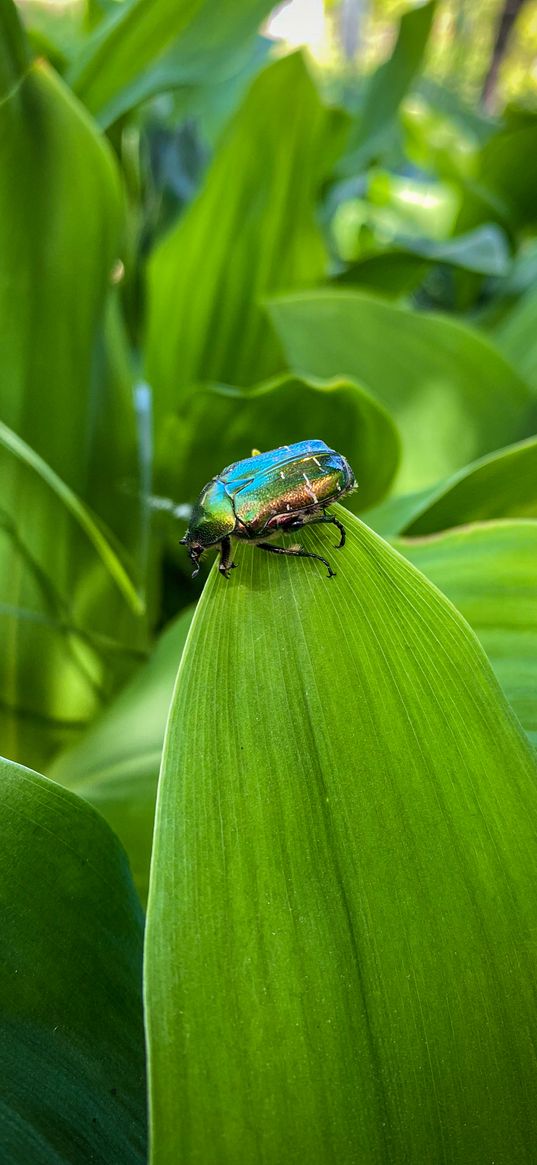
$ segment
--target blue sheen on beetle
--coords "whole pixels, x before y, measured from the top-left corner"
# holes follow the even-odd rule
[[[181,541],[186,546],[194,567],[193,578],[198,574],[200,558],[205,550],[214,546],[220,546],[219,570],[227,579],[234,566],[231,555],[231,539],[250,541],[259,549],[281,555],[316,559],[326,566],[329,578],[336,575],[327,560],[298,546],[286,547],[272,544],[265,540],[278,534],[295,532],[307,524],[332,524],[339,530],[340,538],[337,548],[344,547],[345,530],[341,522],[326,511],[327,507],[357,487],[353,472],[345,457],[330,448],[322,440],[306,440],[255,455],[227,466],[204,487],[193,509],[187,533]]]

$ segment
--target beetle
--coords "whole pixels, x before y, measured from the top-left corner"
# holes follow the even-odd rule
[[[227,578],[236,565],[231,559],[231,538],[251,542],[264,551],[282,555],[317,559],[326,566],[329,578],[336,575],[327,560],[298,546],[289,547],[275,546],[264,540],[277,534],[297,531],[307,524],[322,523],[335,525],[340,533],[339,549],[345,544],[345,528],[339,520],[326,512],[326,507],[357,487],[353,472],[345,457],[330,448],[322,440],[305,440],[252,456],[228,466],[206,484],[193,508],[188,529],[180,544],[186,546],[194,568],[193,579],[199,572],[199,562],[204,551],[213,546],[220,546],[219,572]]]

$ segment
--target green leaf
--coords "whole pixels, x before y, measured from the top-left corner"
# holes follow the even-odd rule
[[[421,493],[390,499],[384,504],[368,512],[366,519],[377,531],[386,534],[402,533],[413,536],[425,535],[470,522],[512,517],[517,518],[537,517],[537,436],[501,450],[466,467],[450,478]]]
[[[171,6],[161,0],[153,0],[151,7],[138,4],[136,14],[131,14],[129,35],[138,38],[137,21],[159,21],[160,37],[154,44],[151,60],[145,39],[140,39],[121,71],[116,68],[117,46],[108,42],[112,30],[115,38],[117,17],[94,40],[87,53],[88,63],[82,68],[75,64],[73,72],[75,89],[97,117],[100,125],[107,127],[130,109],[158,94],[180,89],[184,100],[199,98],[199,90],[211,90],[233,80],[252,54],[254,37],[260,24],[271,8],[270,0],[217,0],[210,0],[194,5],[188,19],[183,24],[183,13],[176,3],[173,9],[173,23],[170,19]],[[95,58],[102,63],[103,71],[93,77]],[[168,10],[168,22],[160,25],[160,15],[163,10]],[[225,99],[225,93],[220,91],[220,100]],[[174,38],[170,44],[170,29]],[[176,28],[178,16],[181,24]]]
[[[398,36],[393,53],[387,61],[373,72],[367,84],[364,101],[356,129],[351,136],[348,150],[339,167],[341,173],[354,175],[359,168],[363,169],[370,158],[378,154],[393,126],[401,102],[421,65],[435,14],[436,4],[434,0],[407,11],[401,19]]]
[[[359,292],[331,291],[281,297],[270,302],[269,312],[291,367],[298,373],[322,377],[349,376],[371,391],[390,411],[397,423],[403,440],[403,457],[396,488],[402,492],[421,488],[509,441],[519,439],[532,431],[529,389],[486,338],[456,321],[395,306]]]
[[[535,322],[537,318],[537,291],[533,287],[517,300],[511,309],[494,330],[494,338],[499,348],[537,394],[537,336]]]
[[[41,767],[55,747],[89,718],[112,688],[126,678],[136,652],[144,646],[145,622],[129,608],[115,581],[129,591],[129,582],[82,505],[90,507],[121,536],[135,507],[123,492],[126,480],[137,494],[137,452],[130,385],[117,392],[111,377],[100,376],[110,272],[118,253],[121,215],[119,180],[114,157],[77,101],[43,61],[35,61],[0,105],[0,341],[3,373],[2,422],[12,434],[10,451],[0,449],[0,657],[1,663],[0,750],[18,760]],[[0,31],[9,47],[13,8],[4,1],[0,11]],[[88,532],[108,560],[106,568],[88,539]],[[19,68],[20,50],[13,48],[11,70]]]
[[[144,611],[144,603],[133,582],[106,534],[86,506],[39,455],[33,450],[15,433],[0,421],[0,445],[9,451],[25,465],[34,471],[45,485],[56,494],[66,509],[73,517],[90,542],[123,596],[135,613],[140,614]]]
[[[483,145],[480,153],[478,174],[474,183],[468,183],[463,204],[460,211],[457,229],[463,231],[493,217],[514,232],[535,223],[537,217],[536,204],[537,180],[537,116],[525,111],[520,120],[515,118],[504,126]]]
[[[389,414],[369,394],[353,383],[342,379],[326,382],[286,374],[250,391],[224,386],[198,387],[184,399],[178,414],[165,428],[158,460],[163,490],[183,502],[196,500],[201,488],[219,469],[250,454],[252,448],[271,449],[287,443],[318,436],[348,457],[359,483],[359,491],[348,500],[361,510],[385,494],[393,478],[399,460],[399,438]]]
[[[485,224],[472,231],[443,240],[438,240],[420,237],[401,237],[395,240],[395,246],[400,247],[411,254],[436,262],[478,273],[498,277],[505,275],[509,267],[509,252],[505,236],[495,224]]]
[[[160,784],[146,936],[146,1005],[151,1091],[152,1165],[177,1161],[349,1162],[448,1161],[454,1165],[480,1165],[484,1160],[531,1161],[537,1134],[536,1107],[527,1101],[537,1085],[537,1059],[529,1036],[534,1020],[537,790],[535,758],[474,636],[454,608],[414,569],[353,516],[334,508],[347,527],[347,545],[338,554],[325,527],[304,529],[300,541],[337,563],[337,578],[329,582],[319,562],[285,560],[243,546],[228,584],[213,570],[197,610],[182,660],[169,719]]]
[[[0,1105],[0,1157],[14,1165],[73,1165],[73,1161],[134,1165],[145,1160],[144,1046],[141,995],[142,917],[124,854],[109,828],[88,805],[45,778],[5,760],[0,760],[1,815],[0,834],[0,927],[3,943],[0,964],[0,1067],[3,1081]]]
[[[127,851],[135,883],[143,904],[147,897],[156,791],[166,722],[179,662],[192,617],[193,608],[189,607],[162,634],[152,655],[74,747],[56,758],[49,771],[54,780],[72,789],[91,803],[111,825]]]
[[[488,656],[503,690],[531,740],[537,745],[537,589],[535,585],[537,554],[537,521],[496,521],[467,527],[420,540],[400,540],[395,543],[397,549],[425,574],[455,605],[473,628]]]
[[[283,368],[281,354],[258,301],[268,292],[314,284],[326,274],[327,256],[315,215],[315,197],[339,139],[340,117],[324,109],[300,55],[295,54],[269,65],[256,80],[224,136],[199,195],[174,228],[155,249],[149,261],[146,377],[154,389],[157,417],[174,409],[184,389],[201,381],[246,385],[269,377]]]
[[[433,264],[440,264],[458,269],[494,276],[503,276],[507,273],[509,256],[503,233],[491,224],[456,237],[440,241],[425,237],[395,236],[392,246],[350,264],[337,279],[338,283],[362,286],[384,294],[401,295],[418,284]],[[500,344],[508,359],[510,353]]]
[[[6,100],[21,81],[28,67],[30,60],[30,53],[12,0],[0,0],[0,26],[2,33],[0,37],[0,101]]]
[[[103,316],[109,276],[119,248],[120,202],[118,176],[113,157],[72,95],[43,61],[33,63],[16,90],[0,106],[0,333],[6,389],[3,394],[2,419],[50,464],[63,480],[84,497],[92,468],[92,442],[81,439],[93,425],[92,361]]]
[[[68,82],[90,111],[106,126],[136,101],[136,93],[141,74],[185,31],[202,6],[204,0],[130,0],[122,4],[99,24],[79,55],[75,59],[67,77]]]

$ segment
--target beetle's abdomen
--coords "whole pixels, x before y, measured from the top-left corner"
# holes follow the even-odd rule
[[[254,537],[266,531],[284,526],[286,520],[308,512],[318,510],[336,500],[354,487],[354,476],[345,458],[331,450],[309,455],[263,473],[241,487],[234,495],[235,514],[238,520],[246,529],[246,537]],[[240,529],[234,531],[240,538]]]

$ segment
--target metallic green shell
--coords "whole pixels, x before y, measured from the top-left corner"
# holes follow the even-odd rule
[[[204,488],[194,508],[187,534],[187,542],[202,547],[213,545],[229,535],[242,539],[252,539],[273,534],[299,519],[304,522],[311,520],[328,505],[355,486],[354,475],[346,459],[319,440],[309,440],[282,447],[229,465]]]

